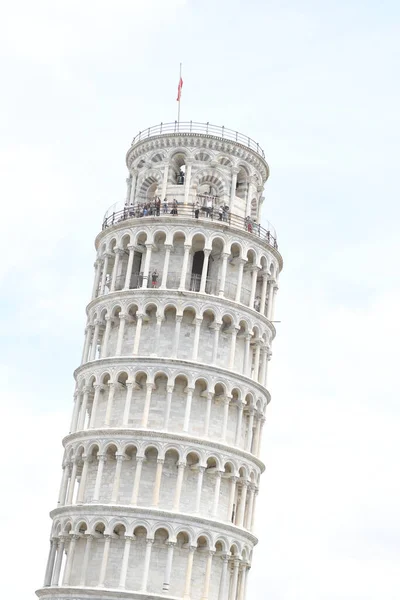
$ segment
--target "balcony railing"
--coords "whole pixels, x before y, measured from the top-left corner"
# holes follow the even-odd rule
[[[258,143],[249,137],[236,131],[223,126],[219,126],[208,123],[200,123],[191,121],[183,122],[161,123],[139,132],[132,140],[132,146],[148,138],[166,134],[174,134],[178,133],[189,134],[201,134],[210,135],[233,141],[245,146],[257,153],[263,158],[265,158],[264,152]]]
[[[267,243],[274,248],[278,249],[276,234],[272,225],[268,223],[266,228],[257,223],[248,217],[243,217],[232,213],[219,207],[217,208],[213,202],[206,202],[206,196],[198,196],[200,207],[193,204],[186,205],[169,203],[166,208],[163,206],[157,207],[155,203],[138,204],[130,206],[126,206],[122,209],[111,213],[104,220],[102,226],[102,231],[113,225],[126,220],[134,218],[161,218],[169,216],[216,221],[247,232],[256,236]]]

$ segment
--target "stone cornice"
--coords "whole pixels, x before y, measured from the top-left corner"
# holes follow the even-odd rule
[[[230,370],[208,364],[182,359],[167,358],[144,356],[119,356],[93,360],[80,365],[74,372],[75,378],[88,367],[98,366],[104,368],[108,366],[114,366],[124,365],[128,362],[132,364],[139,364],[144,363],[149,366],[155,367],[161,370],[167,366],[184,367],[191,367],[191,370],[196,369],[204,369],[208,372],[212,372],[216,375],[221,374],[225,379],[236,378],[243,381],[249,386],[254,386],[262,394],[266,396],[268,405],[271,400],[271,396],[268,390],[259,383],[242,374],[238,375]]]
[[[66,447],[69,443],[106,437],[125,439],[132,441],[134,439],[148,439],[153,442],[156,440],[177,442],[212,450],[216,450],[228,456],[232,456],[239,457],[244,460],[256,465],[262,474],[265,470],[265,464],[258,458],[254,455],[237,447],[184,433],[165,432],[157,430],[133,428],[123,428],[119,427],[115,428],[103,428],[84,430],[68,435],[63,438],[63,446]]]
[[[205,228],[232,235],[236,235],[252,242],[252,245],[259,245],[263,250],[271,253],[277,260],[281,271],[283,267],[283,259],[279,251],[257,236],[243,229],[228,225],[226,222],[208,219],[201,219],[201,226]],[[192,222],[193,218],[183,217],[176,215],[172,216],[166,215],[162,215],[162,217],[145,217],[146,226],[158,227],[161,225],[175,225],[179,224],[181,227],[185,225],[193,227],[198,224]],[[102,240],[111,231],[114,235],[116,231],[127,229],[131,230],[138,226],[143,227],[144,217],[128,219],[115,224],[98,233],[95,239],[95,248],[97,250]]]
[[[147,507],[142,507],[117,504],[84,504],[80,505],[69,505],[57,508],[50,512],[51,519],[64,515],[68,517],[79,516],[86,514],[98,515],[115,519],[117,514],[119,518],[128,517],[135,517],[143,519],[150,519],[159,522],[163,519],[167,522],[181,526],[196,526],[204,530],[223,535],[230,534],[236,538],[246,541],[254,545],[258,544],[258,538],[250,532],[242,528],[236,526],[228,522],[216,520],[189,514]]]
[[[92,307],[102,303],[110,297],[115,305],[115,300],[119,298],[123,299],[128,298],[136,299],[142,295],[146,298],[155,294],[159,297],[164,297],[168,300],[173,296],[179,298],[186,298],[198,299],[209,304],[214,302],[219,306],[225,306],[249,315],[258,319],[269,328],[272,334],[272,341],[276,335],[276,330],[272,322],[266,317],[259,312],[247,306],[230,299],[221,297],[216,295],[197,292],[187,290],[181,291],[174,289],[146,288],[139,288],[137,289],[121,290],[102,295],[90,301],[86,308],[86,314],[88,314]]]

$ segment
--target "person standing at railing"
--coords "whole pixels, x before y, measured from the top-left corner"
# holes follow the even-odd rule
[[[158,271],[155,269],[152,273],[151,280],[152,284],[152,288],[156,288],[157,287],[158,277]]]
[[[172,207],[171,214],[176,215],[178,215],[178,209],[177,211],[178,205],[177,201],[178,200],[174,199],[172,205]]]
[[[156,208],[156,216],[160,216],[161,201],[159,196],[157,196],[155,204]]]
[[[194,214],[196,219],[200,218],[199,217],[199,212],[201,207],[199,202],[197,199],[194,209]]]
[[[218,220],[221,221],[223,220],[223,211],[224,213],[222,205],[220,205],[218,211]]]
[[[163,201],[163,213],[166,214],[168,213],[168,204],[166,196]]]
[[[223,219],[226,223],[228,220],[229,210],[229,206],[225,205],[223,208]]]

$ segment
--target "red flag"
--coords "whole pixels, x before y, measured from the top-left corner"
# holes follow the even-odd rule
[[[183,84],[183,80],[181,76],[178,84],[178,88],[177,101],[180,101],[182,88]]]

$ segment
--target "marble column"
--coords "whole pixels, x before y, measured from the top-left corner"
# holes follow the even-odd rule
[[[249,308],[254,309],[255,293],[256,295],[257,280],[259,269],[259,267],[253,265],[252,272],[251,291],[250,295],[249,304]]]
[[[227,581],[228,569],[228,557],[229,556],[225,555],[221,557],[223,562],[222,568],[221,571],[221,576],[219,589],[218,600],[226,600]]]
[[[141,313],[136,313],[137,322],[136,327],[134,342],[133,354],[134,356],[138,355],[139,351],[140,340],[141,334],[142,324],[144,315]]]
[[[107,401],[105,418],[104,425],[108,427],[110,426],[113,406],[114,396],[116,384],[113,382],[109,382],[108,385],[109,390],[108,395]]]
[[[228,502],[227,521],[232,522],[233,509],[234,507],[236,492],[236,487],[238,479],[236,476],[232,475],[230,479],[229,499]]]
[[[173,345],[173,349],[172,358],[177,358],[178,356],[179,345],[181,324],[183,317],[183,315],[176,315],[175,328],[174,340]]]
[[[222,322],[214,322],[213,326],[214,332],[213,352],[212,357],[212,364],[216,365],[218,357],[219,336],[222,324]]]
[[[117,503],[118,499],[120,484],[121,474],[123,461],[126,455],[123,454],[116,454],[116,467],[115,472],[112,492],[111,499],[111,503]]]
[[[142,419],[141,426],[143,428],[147,428],[148,426],[148,422],[150,410],[151,400],[152,391],[156,388],[153,382],[147,382],[146,385],[146,394],[144,406]]]
[[[248,262],[244,259],[239,259],[239,266],[237,282],[235,301],[236,302],[240,303],[241,299],[242,284],[243,278],[243,273],[244,265]]]
[[[164,244],[165,253],[163,271],[162,275],[162,279],[160,289],[166,289],[167,283],[169,265],[171,249],[173,248],[172,244]]]
[[[130,288],[130,284],[132,273],[133,264],[135,248],[133,245],[128,245],[129,254],[125,279],[124,286],[124,290],[128,290]]]
[[[67,558],[64,575],[63,582],[63,586],[69,586],[69,585],[75,552],[76,542],[80,536],[78,535],[72,534],[70,538],[67,554]]]
[[[189,200],[189,196],[191,181],[191,175],[192,169],[193,159],[186,159],[185,181],[184,194],[184,204],[187,205]]]
[[[111,541],[111,535],[105,534],[104,536],[105,540],[104,545],[102,561],[100,569],[100,574],[99,578],[98,587],[104,587],[108,562],[109,553]]]
[[[239,330],[239,328],[234,327],[231,332],[232,337],[231,338],[230,354],[229,359],[229,370],[233,370],[234,366],[235,359],[236,343],[237,337]]]
[[[192,400],[194,390],[195,389],[191,387],[187,387],[186,392],[186,404],[184,418],[183,431],[188,433],[189,429],[190,419]]]
[[[191,581],[193,565],[194,553],[197,548],[193,546],[190,546],[189,549],[187,565],[186,571],[185,582],[184,592],[183,596],[183,600],[190,600],[191,596]]]
[[[123,341],[125,328],[126,318],[127,320],[127,314],[120,311],[119,316],[119,325],[117,342],[115,354],[116,356],[120,356],[122,352]]]
[[[147,590],[149,572],[150,566],[152,547],[154,540],[147,538],[146,541],[146,549],[144,561],[143,573],[142,575],[141,592],[146,592]]]
[[[219,295],[220,297],[224,297],[225,293],[225,284],[226,280],[227,264],[228,258],[231,254],[229,253],[224,252],[223,254],[222,252],[222,259],[221,272],[219,286]]]
[[[169,163],[166,163],[164,168],[163,179],[162,187],[161,198],[163,201],[166,196],[166,193],[168,181]]]
[[[165,568],[164,577],[163,587],[162,589],[163,593],[167,593],[169,591],[171,575],[173,559],[175,543],[171,542],[166,542],[167,547],[168,546],[166,566]]]
[[[236,598],[238,582],[239,560],[236,556],[233,562],[233,569],[231,583],[230,591],[229,600],[237,600]]]
[[[214,396],[214,392],[207,392],[207,402],[205,415],[204,424],[204,437],[208,437],[209,433],[209,428],[211,413],[212,401]]]
[[[99,498],[100,490],[102,479],[104,467],[104,463],[105,463],[107,459],[105,455],[100,454],[97,456],[98,460],[97,475],[96,474],[95,486],[93,494],[93,502],[98,502]]]
[[[233,207],[234,201],[236,194],[237,176],[239,172],[239,170],[237,167],[233,167],[231,170],[232,175],[231,180],[230,201],[230,202],[229,208],[231,212]]]
[[[182,489],[183,480],[185,467],[186,467],[186,463],[184,462],[179,462],[178,465],[178,473],[175,491],[174,501],[173,506],[173,510],[177,512],[179,511],[180,501]]]
[[[264,270],[262,273],[262,285],[261,290],[260,309],[260,313],[265,316],[265,309],[266,297],[268,281],[268,275]]]
[[[139,492],[140,482],[141,478],[142,468],[144,457],[142,456],[137,456],[136,459],[136,467],[132,494],[131,501],[130,503],[135,506],[136,504],[137,506]]]
[[[43,587],[47,587],[50,586],[51,582],[54,565],[57,549],[57,543],[56,539],[51,539],[49,552],[46,570],[45,576],[44,583]]]
[[[212,516],[214,517],[217,515],[218,511],[219,502],[220,490],[222,474],[221,471],[216,471],[215,475],[216,479],[215,480],[214,497],[212,511]]]
[[[57,556],[51,583],[52,586],[58,586],[59,584],[60,575],[63,557],[66,537],[64,536],[60,536],[59,541],[57,548]]]
[[[171,408],[172,399],[172,395],[174,387],[173,383],[172,385],[167,385],[167,396],[165,405],[164,420],[164,424],[163,428],[164,430],[168,430],[169,421]]]
[[[150,268],[150,264],[151,260],[153,244],[151,243],[147,243],[146,241],[145,247],[146,245],[146,250],[145,263],[143,271],[143,279],[141,287],[142,289],[146,289],[147,287]]]
[[[93,287],[92,292],[92,300],[97,297],[98,290],[99,286],[100,278],[101,271],[102,261],[101,259],[97,259],[94,264],[95,270],[95,275]]]
[[[93,535],[85,534],[85,548],[82,566],[80,581],[80,586],[85,587],[86,583],[88,568],[89,559],[91,554],[92,545],[93,539]]]
[[[208,553],[205,572],[204,582],[203,587],[203,591],[202,595],[201,600],[208,600],[209,596],[209,592],[210,584],[212,569],[212,563],[215,552],[209,549]]]
[[[185,244],[184,247],[184,253],[180,282],[179,287],[179,291],[184,291],[186,288],[186,280],[188,268],[189,254],[191,249],[191,245]]]
[[[197,515],[200,511],[201,500],[202,494],[203,479],[205,470],[205,467],[200,465],[198,468],[198,475],[196,493],[195,509],[194,511]]]
[[[83,465],[81,477],[79,487],[77,498],[77,504],[83,504],[86,485],[87,477],[89,462],[89,457],[85,455],[82,455]]]
[[[105,388],[105,386],[101,384],[94,384],[94,386],[93,386],[95,390],[91,413],[90,417],[89,428],[95,428],[98,406],[100,394]]]
[[[138,387],[136,383],[131,381],[132,382],[127,381],[126,385],[127,389],[125,403],[124,408],[123,419],[122,423],[123,427],[127,427],[129,423],[129,419],[131,407],[134,386],[136,390]]]
[[[135,204],[135,197],[136,189],[137,177],[138,173],[137,169],[133,169],[131,172],[132,178],[130,190],[130,198],[129,202],[131,206]]]
[[[157,464],[155,480],[153,491],[152,506],[157,509],[159,502],[160,492],[161,486],[163,466],[164,464],[164,459],[160,458],[157,459]]]
[[[200,288],[199,292],[201,293],[205,293],[206,291],[207,272],[208,272],[209,257],[211,253],[211,249],[204,249],[204,257],[202,269],[201,279],[200,284]]]
[[[195,322],[195,332],[194,336],[193,347],[192,360],[195,361],[197,360],[198,354],[199,345],[200,333],[201,326],[203,319],[202,317],[196,317]]]
[[[134,539],[132,536],[125,536],[124,552],[122,562],[119,583],[119,589],[126,589],[126,581],[128,569],[131,544]]]

